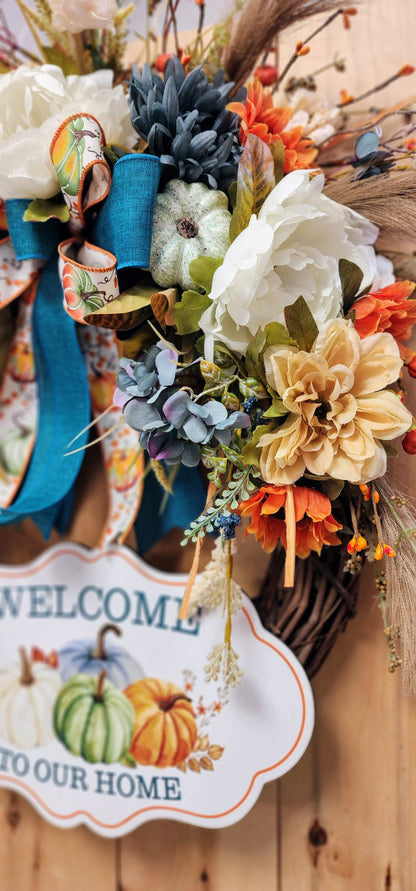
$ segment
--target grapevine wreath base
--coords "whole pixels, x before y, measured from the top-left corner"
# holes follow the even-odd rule
[[[342,548],[331,548],[323,561],[313,554],[306,559],[296,559],[294,587],[290,588],[284,587],[285,550],[281,544],[272,554],[269,566],[258,596],[254,602],[264,626],[283,641],[295,654],[304,667],[309,677],[313,677],[322,665],[340,635],[345,629],[349,621],[355,616],[359,584],[359,574],[352,575],[344,570],[348,556]]]

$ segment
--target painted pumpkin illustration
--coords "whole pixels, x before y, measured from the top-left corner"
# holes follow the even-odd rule
[[[85,314],[101,308],[104,304],[103,292],[99,290],[92,280],[88,272],[81,267],[65,263],[63,267],[62,276],[62,282],[64,291],[65,301],[73,317],[78,321],[82,321]]]
[[[152,765],[162,768],[178,764],[185,760],[194,748],[197,737],[197,729],[194,710],[190,700],[180,688],[168,681],[152,678],[146,678],[129,686],[124,693],[134,707],[135,721],[130,753],[137,762],[144,765]]]
[[[127,685],[144,677],[145,673],[140,664],[123,648],[107,638],[109,632],[120,636],[122,632],[119,627],[111,623],[107,623],[98,630],[97,640],[85,639],[73,640],[64,646],[59,652],[59,662],[62,679],[66,681],[72,676],[80,673],[95,676],[99,675],[101,671],[105,670],[108,678],[114,686],[121,690]]]
[[[33,351],[31,345],[23,341],[17,341],[10,351],[8,369],[13,379],[17,381],[26,383],[33,382],[35,378],[34,360]]]
[[[81,756],[89,762],[115,763],[121,760],[129,751],[134,724],[134,709],[128,700],[106,677],[106,672],[102,671],[98,677],[84,674],[77,674],[64,684],[57,697],[54,710],[54,726],[57,737],[72,754]]]
[[[28,452],[31,440],[33,435],[33,431],[19,423],[17,426],[7,431],[0,441],[0,465],[10,476],[18,476],[24,470],[28,457]]]
[[[86,137],[93,141],[94,148],[99,152],[103,137],[100,125],[91,115],[84,116],[74,115],[72,120],[65,126],[61,127],[54,136],[51,148],[51,154],[61,188],[69,195],[77,196],[83,163],[83,157],[86,146]]]
[[[90,376],[90,392],[93,409],[100,413],[106,410],[113,402],[113,397],[116,386],[116,374],[109,372],[102,372],[93,366],[93,375]]]
[[[134,486],[143,473],[144,467],[143,451],[136,455],[132,454],[132,450],[120,448],[112,451],[107,467],[109,474],[109,479],[117,492],[123,492],[127,491]]]
[[[0,738],[22,748],[29,748],[44,745],[53,739],[53,709],[56,696],[61,686],[61,679],[57,671],[44,663],[33,663],[28,659],[26,651],[23,647],[19,650],[21,662],[0,671]]]

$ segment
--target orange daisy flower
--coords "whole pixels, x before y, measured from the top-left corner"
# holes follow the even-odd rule
[[[351,309],[355,314],[355,328],[362,339],[374,333],[386,331],[394,337],[398,344],[401,357],[406,363],[410,361],[416,353],[403,345],[402,341],[410,338],[413,325],[416,321],[416,300],[408,300],[416,285],[409,281],[400,281],[365,296],[354,303]]]
[[[296,521],[296,556],[303,558],[308,557],[312,550],[320,555],[323,545],[338,545],[340,541],[336,533],[342,526],[331,514],[331,503],[328,497],[314,489],[300,486],[293,486],[293,491]],[[243,516],[251,517],[246,533],[253,533],[266,552],[272,552],[280,540],[286,549],[286,527],[284,511],[288,486],[265,485],[258,490],[246,501],[239,506],[238,512]]]
[[[312,167],[318,151],[313,145],[310,139],[302,138],[303,130],[302,126],[287,130],[292,113],[290,107],[274,107],[271,93],[265,93],[261,81],[257,79],[248,86],[246,103],[236,102],[230,103],[226,108],[240,116],[241,120],[239,139],[244,146],[249,134],[253,134],[268,144],[279,142],[285,147],[284,173],[288,173],[296,169],[304,169]]]

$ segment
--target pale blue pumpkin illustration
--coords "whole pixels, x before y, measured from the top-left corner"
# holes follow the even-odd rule
[[[118,636],[122,633],[119,627],[109,622],[99,629],[96,640],[88,639],[79,639],[71,641],[59,651],[59,671],[64,682],[76,674],[84,674],[98,676],[104,669],[108,678],[118,689],[123,690],[130,684],[146,676],[141,665],[122,646],[107,638],[108,633],[112,632]]]

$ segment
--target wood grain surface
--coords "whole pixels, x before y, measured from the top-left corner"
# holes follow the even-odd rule
[[[103,840],[86,829],[58,830],[46,824],[28,804],[14,793],[0,792],[0,891],[206,891],[378,891],[414,891],[416,882],[416,701],[403,695],[400,677],[387,672],[386,645],[370,575],[361,584],[359,611],[313,683],[316,705],[316,728],[309,749],[297,767],[283,779],[266,786],[253,810],[236,826],[221,831],[195,828],[168,821],[152,822],[118,841]],[[337,101],[341,87],[357,94],[400,68],[405,62],[415,64],[416,6],[412,0],[364,0],[351,30],[343,32],[340,21],[317,38],[310,56],[302,60],[298,72],[317,69],[336,54],[348,60],[345,74],[331,72],[321,75],[322,87]],[[78,502],[69,537],[93,546],[105,507],[105,497],[99,474],[91,476],[92,455],[79,488]],[[0,529],[0,562],[18,562],[30,559],[44,547],[40,537],[30,524]],[[253,590],[264,569],[259,557],[243,547],[239,560],[240,576],[251,572]],[[389,88],[382,97],[393,103],[400,97],[416,93],[416,75]],[[283,40],[279,53],[283,64],[298,38],[308,36],[309,24]],[[179,568],[175,562],[176,545],[173,538],[163,551],[170,568]],[[416,482],[416,464],[410,475],[413,490]],[[150,558],[156,563],[160,557],[155,551]]]

